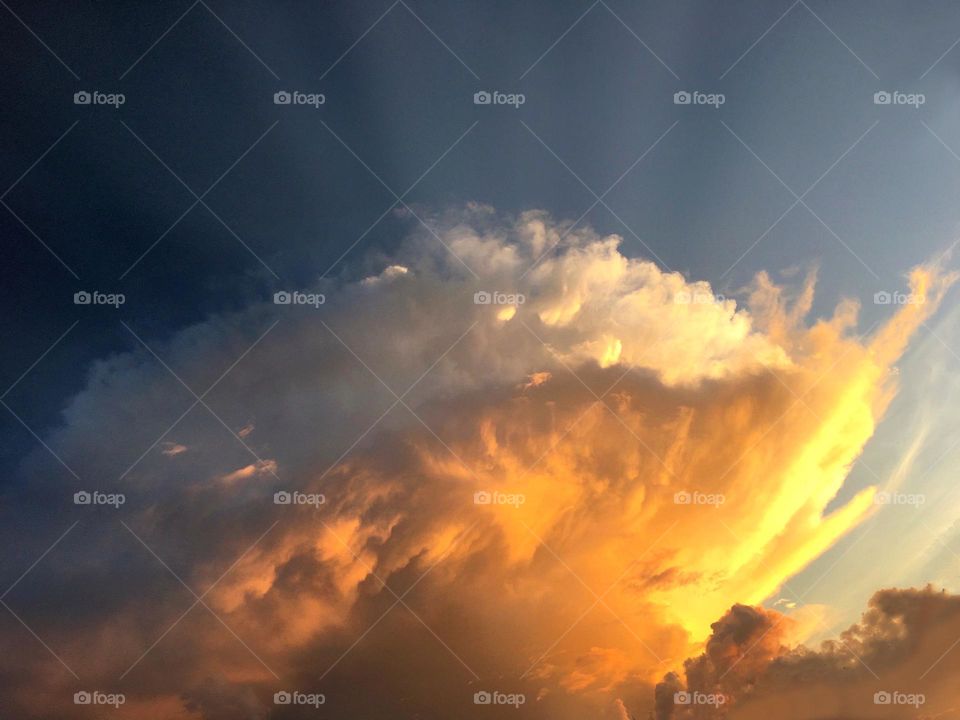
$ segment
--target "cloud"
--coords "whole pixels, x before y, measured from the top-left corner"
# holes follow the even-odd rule
[[[267,716],[266,709],[250,688],[229,683],[219,678],[208,678],[183,694],[184,708],[189,711],[197,713],[206,720],[261,720]]]
[[[914,270],[910,286],[928,302],[902,308],[874,334],[856,337],[856,302],[843,300],[831,317],[808,321],[815,277],[791,290],[760,274],[740,305],[708,287],[619,252],[618,241],[532,211],[509,220],[480,205],[430,218],[444,245],[430,234],[412,235],[374,272],[316,284],[327,300],[321,307],[262,304],[185,329],[171,340],[96,363],[86,388],[67,405],[62,426],[44,440],[80,478],[78,482],[40,446],[23,461],[2,536],[23,548],[9,574],[16,577],[76,519],[84,520],[8,597],[8,602],[86,682],[120,685],[136,702],[162,704],[164,717],[213,718],[265,708],[269,717],[293,717],[303,708],[271,705],[277,689],[325,693],[328,711],[343,716],[479,717],[489,709],[472,703],[477,690],[526,696],[517,717],[622,717],[625,708],[648,706],[652,685],[701,644],[715,618],[737,601],[750,611],[874,510],[872,487],[826,513],[895,391],[890,368],[953,279],[934,268]],[[0,682],[10,685],[26,662],[52,698],[70,698],[75,679],[28,635],[34,655],[0,660]],[[121,509],[71,504],[78,489],[125,493]],[[172,462],[151,450],[173,433],[191,450]],[[28,697],[15,695],[22,717],[41,716]],[[50,598],[69,598],[74,622],[65,619]],[[154,353],[203,399],[201,404],[152,355]],[[82,713],[53,699],[59,717]],[[715,646],[717,663],[732,651]],[[280,490],[294,500],[274,504]]]
[[[165,456],[173,457],[185,452],[189,449],[185,446],[174,442],[163,442],[161,445],[162,449],[161,451]]]
[[[656,687],[657,720],[690,718],[744,720],[774,717],[795,720],[829,717],[838,719],[938,717],[954,713],[958,699],[955,679],[960,666],[960,655],[951,652],[960,634],[960,597],[927,587],[922,589],[887,589],[876,592],[860,622],[814,651],[802,646],[789,648],[782,644],[787,619],[773,611],[736,604],[714,625],[704,653],[685,662],[686,683],[671,673]],[[672,701],[675,691],[699,698],[724,696],[723,705],[678,705]]]

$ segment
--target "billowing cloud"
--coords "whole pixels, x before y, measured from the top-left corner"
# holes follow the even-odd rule
[[[861,620],[835,639],[824,642],[819,650],[784,646],[784,630],[790,620],[764,608],[735,605],[714,625],[704,653],[685,662],[685,682],[672,672],[656,687],[657,720],[692,718],[744,720],[774,717],[789,720],[802,720],[827,717],[836,719],[941,717],[955,714],[958,697],[955,679],[960,665],[960,654],[953,652],[960,636],[960,597],[927,587],[922,589],[884,590],[876,592]]]
[[[809,321],[815,278],[789,289],[760,274],[739,305],[708,287],[620,253],[617,240],[531,212],[506,222],[488,208],[473,206],[431,219],[442,244],[430,233],[411,236],[377,271],[301,289],[326,296],[324,305],[265,303],[188,328],[170,340],[97,363],[86,388],[66,407],[63,425],[45,440],[77,478],[39,446],[17,471],[23,481],[5,502],[4,538],[24,548],[9,571],[15,578],[75,520],[82,521],[5,599],[67,665],[60,664],[10,616],[4,635],[29,651],[3,654],[0,677],[22,717],[83,717],[88,710],[69,701],[84,686],[123,692],[142,718],[296,717],[314,708],[273,703],[274,692],[324,694],[326,711],[345,717],[482,717],[492,709],[474,699],[513,702],[518,717],[621,717],[651,705],[652,686],[706,640],[712,622],[737,601],[744,616],[872,511],[873,487],[826,513],[895,391],[891,369],[917,326],[933,312],[952,278],[931,267],[911,274],[911,291],[925,302],[905,306],[872,334],[856,336],[856,302],[843,300],[831,317]],[[71,504],[78,490],[125,494],[122,506]],[[718,663],[742,637],[733,627],[707,654]],[[38,679],[29,690],[18,684],[25,667]]]

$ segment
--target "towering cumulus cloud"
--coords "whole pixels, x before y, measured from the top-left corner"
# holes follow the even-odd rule
[[[722,718],[756,719],[774,717],[795,720],[829,717],[837,719],[946,717],[955,712],[957,697],[956,678],[960,656],[950,653],[960,635],[960,598],[927,588],[922,589],[877,591],[860,623],[853,625],[835,640],[825,642],[819,651],[783,646],[788,621],[776,613],[738,604],[715,623],[704,653],[685,662],[686,687],[676,673],[670,673],[656,688],[656,720],[691,718],[710,720]]]
[[[767,616],[755,607],[872,511],[873,488],[826,512],[893,395],[892,368],[914,330],[932,313],[952,278],[926,267],[909,275],[915,298],[878,329],[857,336],[857,303],[845,299],[828,318],[810,320],[815,278],[789,289],[760,274],[739,303],[715,296],[710,287],[621,254],[618,241],[531,212],[506,222],[487,207],[474,206],[430,219],[437,233],[415,233],[371,273],[298,290],[326,296],[325,304],[256,304],[235,315],[215,317],[162,342],[142,334],[138,351],[101,361],[45,442],[77,475],[70,474],[41,446],[17,470],[21,482],[4,503],[4,538],[24,544],[7,573],[16,578],[76,519],[81,523],[4,599],[53,652],[7,616],[0,679],[18,717],[92,717],[97,708],[73,704],[74,691],[124,692],[124,711],[141,718],[252,718],[316,716],[320,694],[329,717],[487,717],[508,711],[520,718],[627,717],[654,709],[654,685],[665,676],[682,691],[683,658],[697,654],[718,617],[705,659],[687,664],[691,684],[709,691],[728,644],[754,637]],[[94,490],[126,496],[122,506],[73,504],[73,492]],[[780,652],[780,626],[758,657],[767,661]]]

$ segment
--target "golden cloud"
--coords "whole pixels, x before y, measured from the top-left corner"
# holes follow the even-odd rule
[[[134,621],[135,608],[122,601],[110,616],[91,612],[87,630],[57,634],[68,655],[93,654],[98,674],[118,676],[152,643],[158,643],[129,673],[132,693],[169,706],[172,692],[182,699],[181,716],[214,718],[236,706],[250,717],[271,716],[270,694],[282,683],[327,694],[328,709],[342,716],[384,717],[398,707],[401,715],[479,717],[472,693],[486,690],[525,695],[517,717],[623,717],[627,709],[648,704],[652,685],[705,645],[713,621],[737,602],[751,607],[767,598],[872,512],[874,487],[827,512],[896,390],[891,369],[919,325],[934,311],[953,277],[928,266],[910,274],[911,291],[925,302],[904,306],[875,331],[856,336],[856,302],[842,301],[831,317],[809,321],[815,277],[792,291],[758,275],[742,308],[710,287],[621,254],[617,239],[555,223],[542,213],[528,213],[504,225],[485,207],[435,219],[448,246],[483,279],[476,280],[429,237],[410,240],[379,276],[322,288],[328,299],[320,317],[269,305],[188,333],[161,350],[176,367],[206,375],[240,355],[275,317],[284,323],[218,386],[217,407],[243,427],[256,416],[256,462],[238,461],[232,437],[196,425],[177,432],[192,451],[178,456],[175,479],[169,464],[147,459],[130,474],[131,493],[159,493],[147,506],[130,502],[128,524],[152,544],[170,544],[188,585],[210,593],[169,639],[156,640],[177,614],[167,591],[149,599],[152,621]],[[69,425],[49,442],[66,453],[90,458],[90,435],[124,438],[135,448],[149,443],[150,433],[114,417],[132,382],[144,384],[160,429],[180,412],[159,390],[169,378],[126,359],[104,366],[67,413]],[[272,505],[272,492],[283,490],[325,497],[317,506]]]

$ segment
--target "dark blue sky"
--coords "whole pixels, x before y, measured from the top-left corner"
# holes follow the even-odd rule
[[[57,410],[82,384],[91,362],[134,343],[117,318],[155,339],[288,285],[307,284],[321,274],[358,274],[376,263],[416,222],[388,211],[414,182],[404,202],[427,211],[479,200],[507,214],[540,207],[560,218],[580,219],[601,231],[622,234],[627,254],[649,257],[731,294],[757,272],[821,264],[823,310],[844,293],[867,299],[878,289],[902,289],[900,273],[952,243],[960,213],[956,200],[960,163],[943,145],[959,149],[957,86],[960,50],[943,55],[960,34],[960,17],[954,3],[891,3],[675,2],[408,3],[81,3],[58,7],[11,1],[0,24],[3,173],[0,221],[4,344],[0,372],[6,389],[76,320],[80,323],[4,398],[37,433],[57,422]],[[2,419],[3,455],[17,458],[34,439],[9,413]],[[125,293],[122,309],[75,307],[72,293],[82,289]],[[876,106],[872,94],[881,89],[926,93],[921,109]],[[673,93],[683,89],[725,93],[720,109],[673,105]],[[325,94],[320,109],[274,105],[272,93],[284,89]],[[524,92],[527,102],[519,108],[473,105],[474,91]],[[127,101],[119,108],[73,105],[75,91],[123,92]]]

